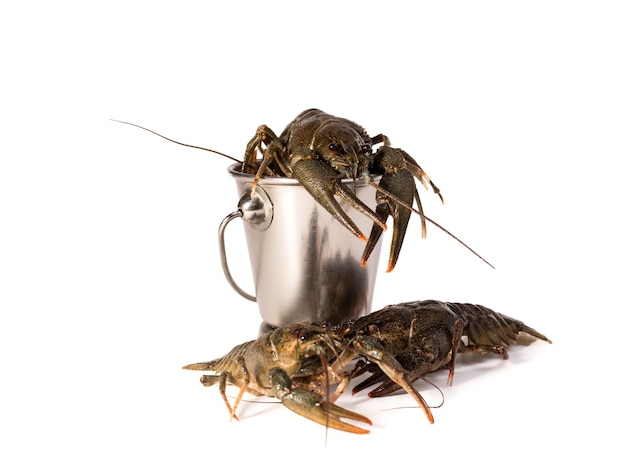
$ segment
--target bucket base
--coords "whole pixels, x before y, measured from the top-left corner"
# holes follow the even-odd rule
[[[263,321],[260,326],[259,329],[258,335],[259,337],[272,331],[278,328]]]

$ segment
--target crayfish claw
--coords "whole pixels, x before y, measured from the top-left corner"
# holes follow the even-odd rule
[[[412,384],[415,379],[409,379],[409,374],[392,354],[386,350],[380,342],[370,336],[362,335],[357,335],[351,342],[352,350],[364,357],[371,363],[376,364],[383,373],[393,382],[405,390],[418,404],[425,414],[430,424],[434,423],[434,418],[430,408],[424,399],[418,391]],[[364,388],[368,381],[367,380],[354,389],[360,390]],[[370,397],[377,397],[374,393],[369,393]],[[373,379],[375,384],[380,379]],[[377,377],[375,373],[374,377]]]
[[[293,175],[315,200],[337,220],[347,228],[356,236],[365,242],[367,238],[341,207],[335,196],[335,194],[352,207],[365,215],[384,230],[386,229],[386,223],[373,211],[366,205],[346,186],[338,179],[336,171],[327,163],[314,158],[302,158],[292,165]]]
[[[285,372],[279,368],[273,368],[269,371],[275,396],[289,409],[296,413],[317,423],[334,429],[357,434],[366,434],[370,431],[343,421],[342,418],[353,420],[371,425],[373,423],[367,417],[343,408],[325,400],[323,396],[318,393],[303,388],[293,387],[291,380]]]
[[[383,173],[378,185],[374,186],[377,190],[376,197],[377,202],[376,213],[384,222],[391,215],[393,219],[393,231],[387,272],[391,272],[396,265],[412,212],[411,207],[413,200],[417,200],[418,206],[422,211],[412,172],[408,169],[405,157],[406,153],[399,149],[386,146],[381,146],[375,156],[376,165]],[[362,258],[362,263],[369,257],[381,235],[381,231],[373,225],[368,244],[365,249]],[[422,231],[425,235],[425,222],[423,221]]]
[[[341,407],[324,400],[322,396],[317,393],[300,388],[296,388],[283,396],[281,400],[285,406],[296,413],[317,423],[338,430],[358,434],[366,434],[370,431],[361,427],[342,421],[343,418],[372,425],[371,420],[364,416]]]

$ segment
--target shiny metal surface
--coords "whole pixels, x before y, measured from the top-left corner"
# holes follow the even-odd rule
[[[244,228],[259,310],[262,318],[267,325],[276,326],[303,321],[328,322],[337,323],[370,313],[381,247],[379,242],[365,267],[361,267],[360,260],[365,244],[352,234],[319,205],[295,179],[267,177],[260,180],[258,187],[263,198],[261,204],[257,201],[251,206],[248,201],[254,176],[237,171],[238,163],[227,168],[235,180],[240,201],[238,211],[226,217],[220,228],[220,243],[223,248],[223,234],[227,223],[237,216],[244,218]],[[357,196],[371,208],[375,208],[375,190],[362,182],[356,182]],[[367,235],[372,223],[368,218],[352,208],[345,206],[347,213]],[[225,253],[222,249],[224,272],[234,289],[245,297],[252,300],[253,296],[240,290],[228,272]],[[263,207],[268,198],[271,211]]]

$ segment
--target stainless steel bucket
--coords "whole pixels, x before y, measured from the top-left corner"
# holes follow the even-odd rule
[[[264,323],[270,326],[279,326],[296,322],[320,322],[341,323],[370,313],[381,247],[379,242],[364,268],[359,264],[365,244],[322,208],[295,179],[279,177],[265,177],[261,179],[253,197],[251,191],[254,176],[238,172],[239,164],[233,164],[227,170],[235,180],[240,199],[238,209],[223,220],[219,229],[220,251],[224,273],[231,286],[242,296],[257,303]],[[242,290],[232,277],[228,267],[224,235],[228,223],[240,216],[244,221],[244,229],[255,288],[255,296]],[[356,184],[356,195],[371,208],[375,208],[375,190],[359,180]],[[345,205],[344,209],[366,235],[373,222],[359,212]],[[346,182],[352,187],[352,180]]]

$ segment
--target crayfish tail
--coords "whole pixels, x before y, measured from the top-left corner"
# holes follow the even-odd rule
[[[548,343],[552,344],[552,341],[544,335],[529,326],[523,325],[520,330],[520,332],[523,332],[529,335],[544,341]]]

